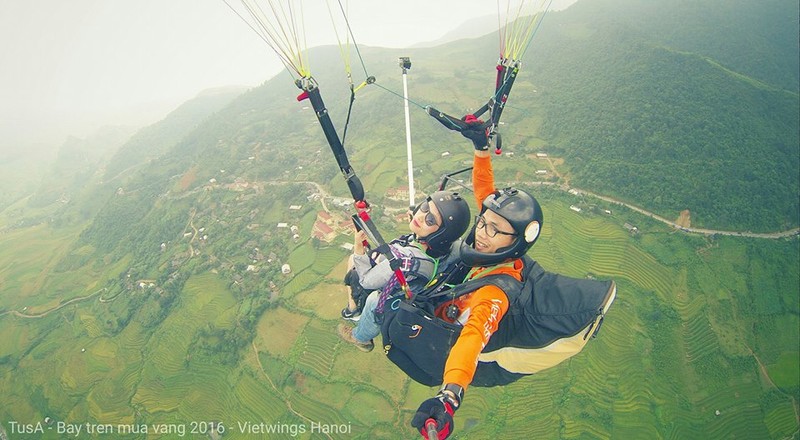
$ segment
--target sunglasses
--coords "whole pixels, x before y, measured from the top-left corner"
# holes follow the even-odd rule
[[[435,217],[430,211],[429,201],[424,201],[420,206],[418,210],[425,214],[424,221],[426,225],[430,227],[439,225]]]

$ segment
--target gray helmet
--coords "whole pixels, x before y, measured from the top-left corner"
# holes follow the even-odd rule
[[[508,221],[513,229],[515,237],[511,245],[500,249],[493,253],[482,253],[473,248],[477,222],[465,240],[460,243],[460,255],[463,262],[469,266],[480,267],[498,264],[508,260],[519,258],[529,250],[538,238],[543,224],[543,215],[541,207],[534,197],[524,191],[511,188],[500,189],[486,197],[482,205],[481,215],[487,210],[491,210]]]
[[[447,191],[437,191],[428,196],[426,201],[435,205],[441,215],[442,223],[436,231],[424,237],[416,237],[419,241],[427,244],[429,248],[429,254],[433,256],[440,256],[448,253],[453,242],[462,236],[468,228],[471,216],[470,209],[467,203],[457,192]],[[413,210],[414,214],[424,202],[422,202]]]

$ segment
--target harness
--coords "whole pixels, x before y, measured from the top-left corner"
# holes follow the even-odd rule
[[[406,247],[413,246],[422,250],[412,233],[398,238],[389,243],[389,248],[395,258],[398,262],[398,267],[406,277],[409,291],[413,294],[417,290],[422,290],[435,275],[438,267],[438,259],[430,257],[426,258],[422,258],[412,255],[404,255],[397,250],[397,246]],[[376,321],[382,319],[386,301],[402,289],[396,274],[393,274],[387,283],[382,288],[375,310]]]
[[[613,281],[579,279],[548,272],[528,256],[523,256],[522,282],[507,274],[482,275],[448,289],[429,290],[420,295],[425,301],[403,301],[395,315],[386,319],[382,328],[386,355],[413,379],[426,385],[433,386],[441,384],[446,360],[461,331],[461,326],[449,323],[433,315],[430,305],[470,294],[487,285],[494,285],[503,290],[509,299],[509,309],[500,322],[498,328],[482,351],[472,385],[477,386],[494,386],[510,383],[523,377],[553,366],[581,351],[589,338],[597,334],[604,317],[616,294],[616,287]]]

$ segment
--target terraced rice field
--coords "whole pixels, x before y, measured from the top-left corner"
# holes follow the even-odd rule
[[[400,402],[403,401],[403,393],[409,379],[385,358],[380,347],[380,337],[374,341],[378,344],[372,353],[364,353],[340,341],[333,349],[337,351],[334,364],[330,374],[331,380],[340,381],[357,384],[380,390]],[[329,331],[336,332],[335,327],[331,326]]]
[[[310,319],[306,316],[290,312],[283,308],[277,308],[264,313],[257,326],[257,331],[256,344],[259,350],[264,350],[274,356],[283,357],[288,357],[291,349],[300,336],[306,324]]]
[[[370,391],[359,391],[352,394],[347,403],[344,409],[351,418],[347,418],[360,425],[369,427],[387,420],[394,420],[399,416],[398,412],[394,404],[381,395]]]
[[[456,416],[457,438],[539,439],[628,438],[791,438],[797,431],[797,302],[783,292],[795,273],[769,264],[751,265],[754,248],[763,253],[759,244],[726,239],[710,243],[676,234],[646,234],[633,238],[611,217],[571,211],[565,201],[547,203],[547,222],[541,238],[531,254],[548,270],[576,277],[614,278],[618,285],[618,296],[599,334],[582,353],[553,368],[505,387],[468,390],[465,403]],[[338,339],[335,330],[344,298],[341,281],[346,253],[337,247],[317,249],[305,242],[291,252],[295,270],[275,304],[261,315],[252,343],[241,352],[238,365],[225,364],[189,349],[199,330],[209,325],[216,330],[235,329],[243,303],[227,290],[230,281],[209,272],[190,277],[168,316],[152,329],[134,318],[119,333],[111,335],[103,310],[110,304],[93,301],[72,305],[39,320],[0,316],[0,387],[14,404],[0,415],[14,419],[35,419],[54,408],[65,408],[70,420],[128,424],[142,416],[150,422],[223,421],[229,426],[241,421],[272,423],[318,423],[351,425],[353,438],[407,438],[416,435],[407,424],[420,402],[435,394],[435,389],[414,384],[383,356],[378,337],[376,350],[366,355]],[[14,285],[39,282],[26,268],[0,271]],[[224,438],[254,438],[231,429]],[[752,285],[760,286],[762,295],[752,299]],[[797,250],[776,245],[777,250],[790,255]],[[14,366],[5,359],[22,359]],[[306,438],[328,438],[317,433]]]
[[[334,320],[340,319],[340,313],[342,309],[347,303],[347,292],[346,287],[340,282],[332,282],[327,278],[314,287],[299,293],[296,297],[296,301],[299,307],[305,310],[311,310],[318,316],[323,319]]]
[[[687,358],[689,362],[694,362],[719,351],[719,347],[717,343],[717,339],[710,326],[706,317],[698,317],[688,321],[682,326],[684,333],[684,341],[687,354]]]
[[[295,296],[303,292],[317,284],[320,278],[320,276],[312,270],[307,269],[300,272],[290,274],[291,280],[286,284],[281,293],[282,296],[290,298]]]
[[[313,271],[322,276],[329,274],[336,266],[349,257],[349,254],[341,247],[336,246],[334,247],[328,247],[318,250],[314,263],[312,267]]]
[[[325,328],[312,321],[305,329],[302,335],[298,339],[296,349],[299,353],[297,361],[298,368],[306,371],[310,371],[319,376],[324,378],[330,375],[336,352],[337,351],[331,348],[336,346],[339,340],[336,334],[331,332],[329,328]]]
[[[270,422],[277,420],[287,411],[286,405],[275,392],[263,377],[255,375],[256,373],[248,372],[240,376],[235,388],[234,393],[236,399],[241,409],[241,413],[237,414],[236,420],[248,421],[246,420]]]
[[[339,425],[351,423],[352,425],[353,420],[346,417],[340,412],[326,404],[312,400],[299,393],[292,393],[289,397],[292,408],[295,412],[301,414],[309,422],[315,422],[323,424],[334,424]]]
[[[95,385],[86,397],[86,401],[90,413],[99,420],[103,420],[106,423],[133,423],[134,419],[134,414],[130,407],[130,399],[132,394],[132,390],[123,386],[123,383],[115,379],[113,375],[109,375],[102,381]]]

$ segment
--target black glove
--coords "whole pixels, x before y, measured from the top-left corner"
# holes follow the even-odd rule
[[[426,424],[427,420],[433,420],[436,424],[436,428],[438,435],[438,440],[445,440],[454,431],[454,424],[453,415],[459,404],[441,393],[435,397],[425,400],[420,406],[411,421],[411,425],[419,430],[423,438],[430,440],[437,440],[428,438],[428,432]]]
[[[461,131],[461,135],[469,139],[473,142],[475,150],[484,151],[488,150],[488,137],[487,130],[482,120],[477,118],[473,114],[468,114],[461,119],[469,125]]]

